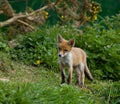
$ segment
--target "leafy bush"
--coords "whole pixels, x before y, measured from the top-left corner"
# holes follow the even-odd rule
[[[119,71],[120,67],[119,68],[120,64],[119,62],[120,60],[120,56],[119,51],[120,53],[119,35],[115,32],[117,31],[110,29],[112,30],[105,30],[99,33],[97,31],[96,33],[93,27],[92,29],[88,29],[87,31],[88,33],[83,35],[82,38],[80,35],[79,39],[83,40],[78,43],[77,41],[77,46],[81,46],[84,50],[86,50],[88,57],[89,65],[90,69],[93,69],[96,74],[95,73],[96,77],[97,77],[101,76],[102,78],[107,79],[112,79],[116,80],[120,79],[120,75]],[[92,31],[92,33],[89,32]]]
[[[94,70],[95,76],[97,77],[101,76],[101,78],[106,79],[119,80],[120,78],[120,41],[119,43],[120,37],[120,23],[118,21],[120,20],[120,16],[118,15],[116,16],[114,16],[111,18],[108,17],[103,20],[98,24],[93,24],[93,26],[91,27],[86,28],[85,32],[84,33],[80,38],[82,41],[81,40],[79,44],[77,41],[78,46],[80,46],[84,49],[85,49],[88,55],[89,67]]]
[[[51,33],[51,31],[46,29],[42,29],[44,30],[39,30],[36,32],[31,33],[25,36],[24,38],[22,37],[20,41],[20,45],[16,47],[15,48],[15,49],[11,51],[12,58],[16,59],[17,61],[17,59],[23,61],[23,62],[32,64],[37,65],[41,64],[45,66],[48,66],[49,68],[56,64],[57,57],[56,56],[57,51],[56,46],[56,39],[55,34],[56,36],[55,30],[54,33]]]
[[[83,33],[79,30],[72,26],[70,27],[64,26],[62,27],[56,26],[49,28],[45,28],[29,34],[24,37],[20,42],[20,45],[15,48],[11,51],[12,58],[18,60],[20,60],[26,63],[29,63],[37,65],[42,65],[46,66],[50,69],[51,68],[55,70],[58,68],[57,59],[58,58],[57,53],[57,34],[59,33],[64,37],[67,39],[74,38],[76,42],[76,47],[80,47],[86,51],[88,58],[88,63],[90,70],[94,73],[94,77],[105,79],[119,80],[120,78],[120,70],[119,72],[120,66],[120,46],[119,42],[120,38],[119,36],[120,32],[120,28],[119,30],[120,24],[118,23],[119,17],[120,16],[115,16],[117,17],[112,17],[112,19],[105,19],[98,23],[94,23],[93,26],[88,26],[87,28],[83,28]],[[112,28],[107,28],[111,25]]]
[[[1,30],[0,31],[0,51],[4,51],[5,52],[9,50],[9,48],[5,39],[3,38]]]

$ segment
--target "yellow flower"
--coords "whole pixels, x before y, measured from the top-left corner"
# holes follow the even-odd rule
[[[94,20],[92,21],[97,20],[97,15],[93,15],[92,20]]]
[[[94,20],[97,20],[97,15],[95,15],[94,18]]]
[[[90,19],[90,18],[91,17],[87,16],[85,17],[88,22]]]
[[[41,63],[40,60],[37,60],[36,63],[38,65]]]
[[[92,12],[95,14],[98,12],[96,10]]]
[[[62,14],[61,18],[64,19],[64,16]]]
[[[99,6],[96,6],[97,9],[99,9]]]
[[[48,16],[48,12],[45,12],[45,15]]]
[[[45,19],[48,19],[48,16],[46,14]]]
[[[88,4],[91,6],[89,7],[92,7],[92,3]]]

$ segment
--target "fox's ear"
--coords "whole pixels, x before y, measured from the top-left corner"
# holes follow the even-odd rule
[[[59,33],[58,38],[58,42],[62,42],[63,39],[61,35]]]
[[[73,39],[72,39],[68,41],[68,45],[72,46],[72,48],[75,44],[75,40]]]

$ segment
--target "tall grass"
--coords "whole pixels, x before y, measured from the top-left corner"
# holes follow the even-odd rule
[[[43,80],[43,82],[37,83],[31,83],[21,82],[23,83],[17,82],[12,82],[6,83],[0,82],[0,103],[5,104],[110,104],[116,104],[120,103],[119,96],[120,98],[119,91],[120,91],[119,89],[120,85],[117,83],[107,82],[109,83],[103,82],[98,83],[89,85],[89,88],[81,89],[80,89],[76,87],[64,84],[65,85],[59,86],[46,86],[46,84]]]

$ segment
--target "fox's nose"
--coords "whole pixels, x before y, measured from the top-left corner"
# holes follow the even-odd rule
[[[59,57],[61,57],[61,54],[59,54]]]

